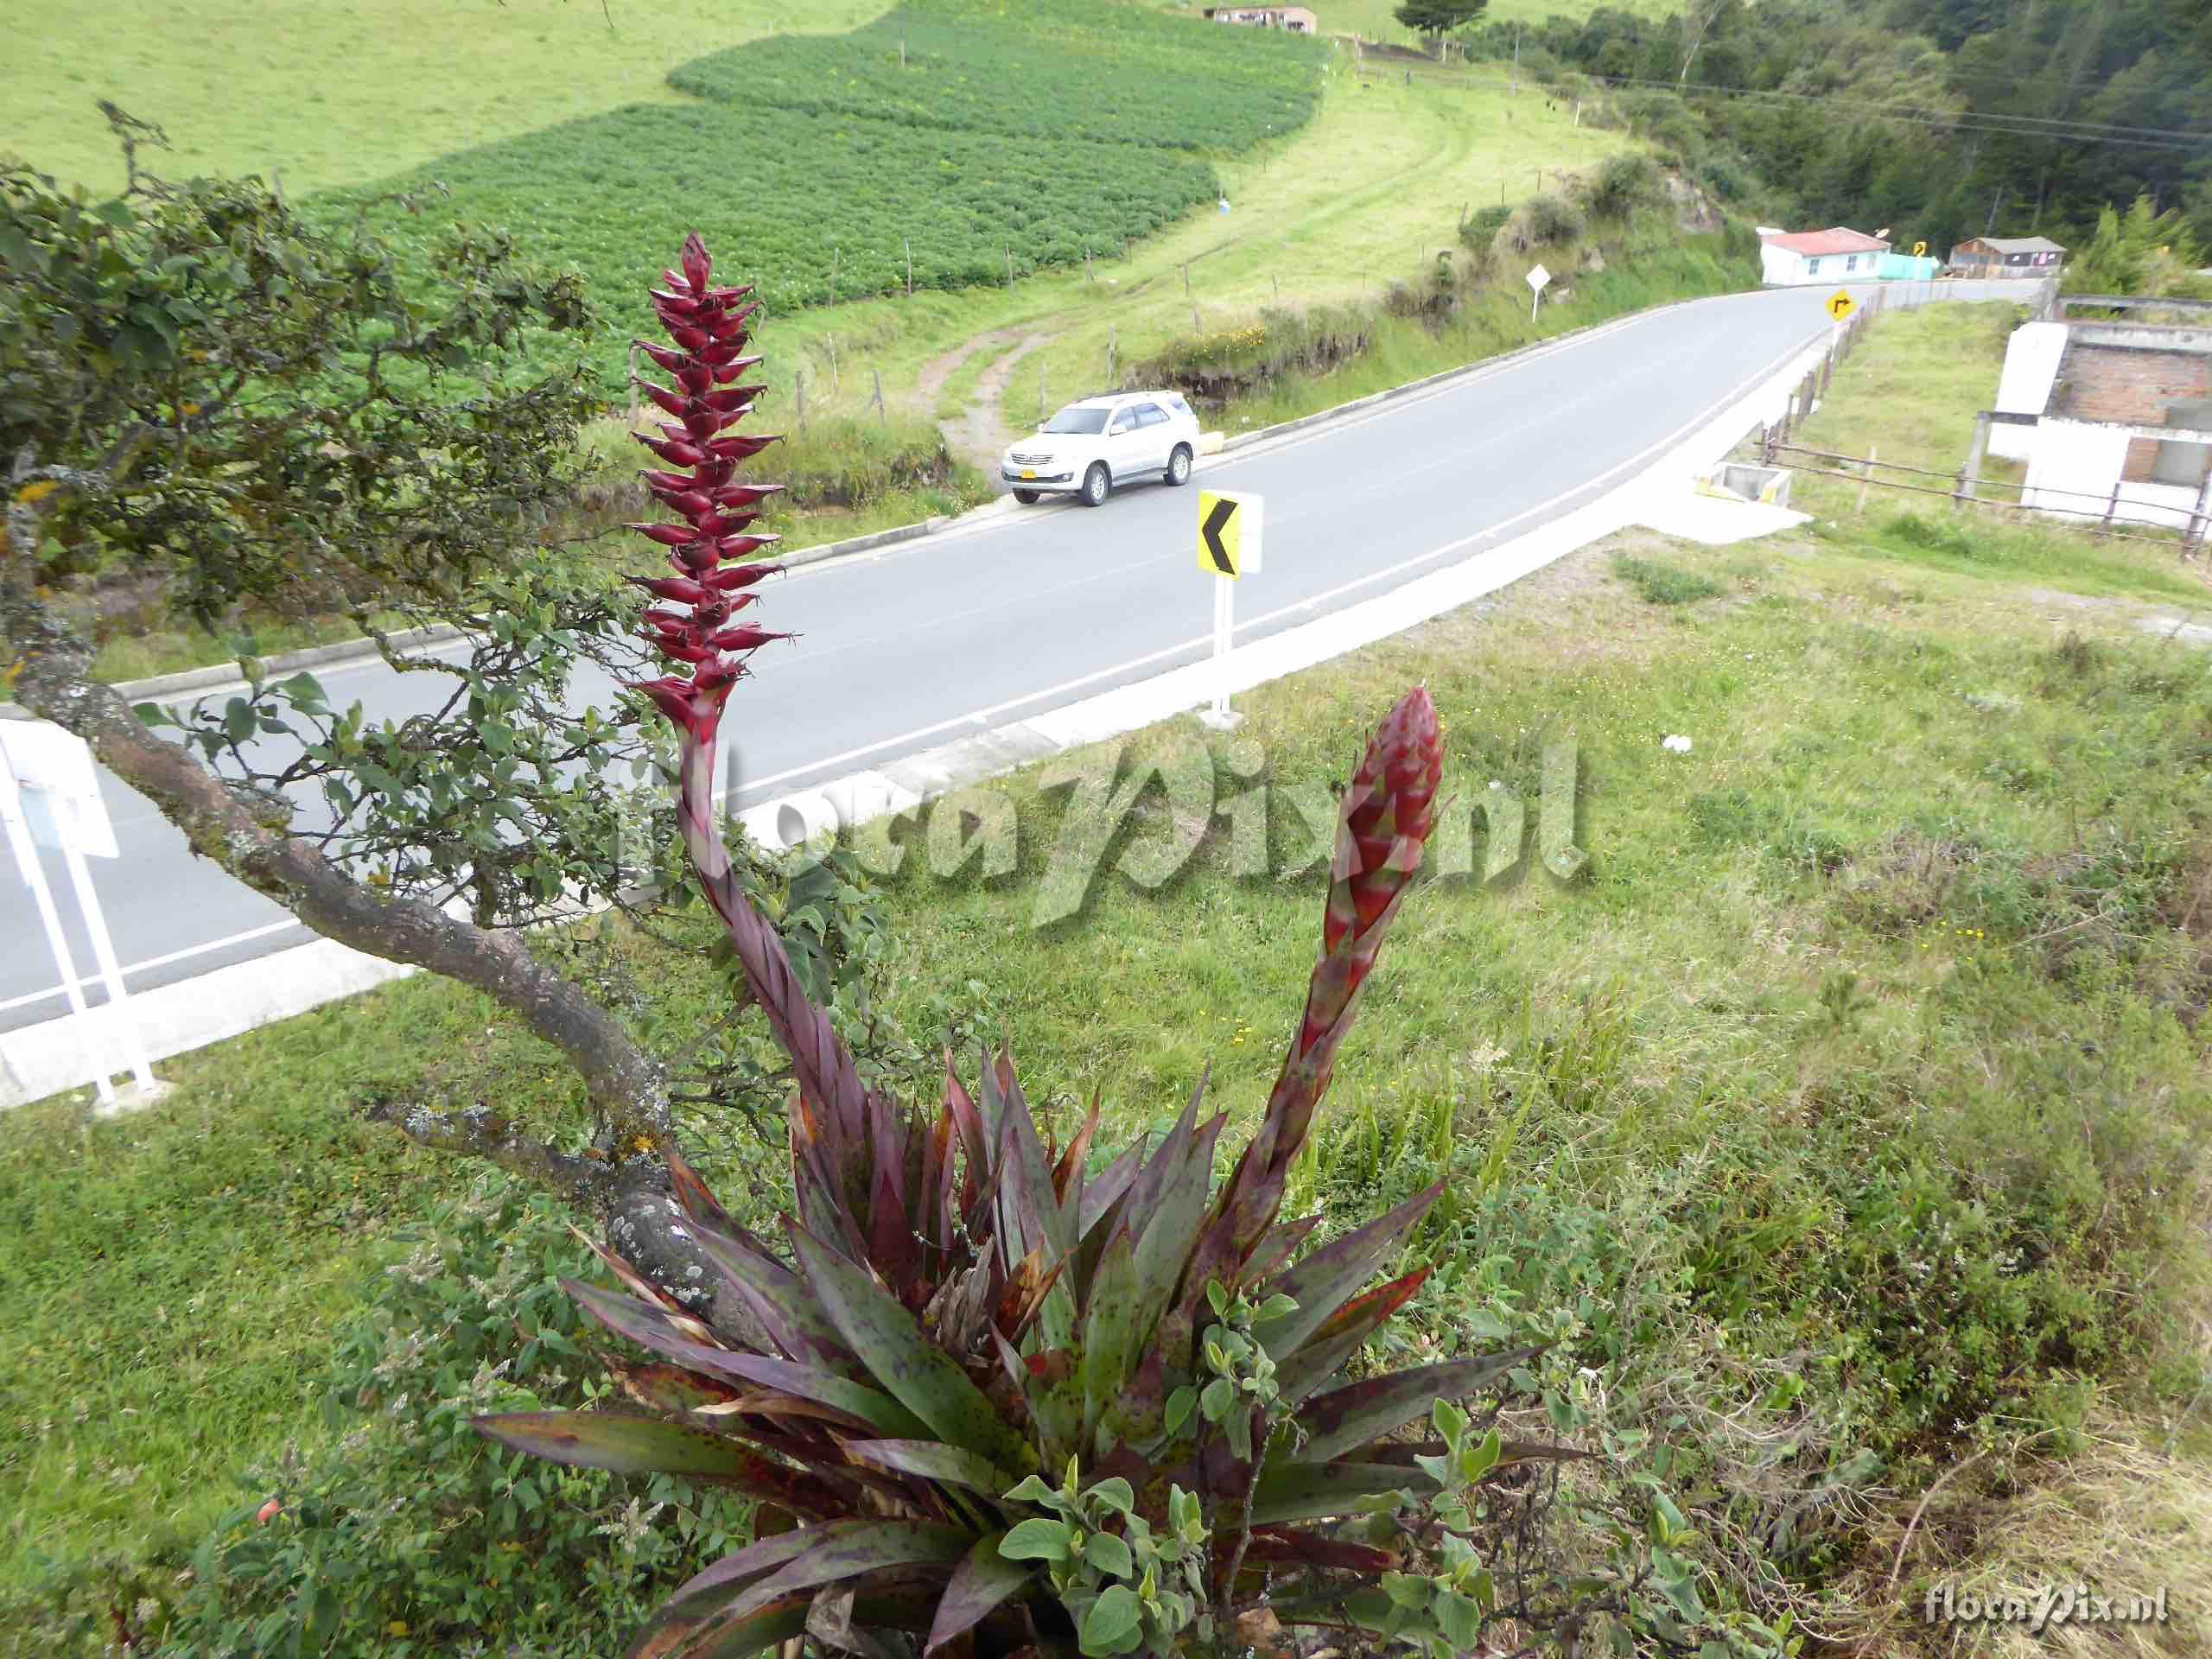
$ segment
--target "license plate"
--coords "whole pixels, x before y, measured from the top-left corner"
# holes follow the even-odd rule
[[[1021,477],[1025,480],[1033,480],[1038,476],[1034,469],[1025,469],[1021,474]]]

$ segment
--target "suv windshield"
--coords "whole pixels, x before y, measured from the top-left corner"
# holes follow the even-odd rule
[[[1045,433],[1067,435],[1096,435],[1103,432],[1109,410],[1098,407],[1070,406],[1062,409],[1042,429]]]

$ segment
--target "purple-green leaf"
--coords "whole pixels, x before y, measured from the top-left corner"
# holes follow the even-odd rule
[[[655,1636],[683,1635],[697,1630],[704,1621],[718,1614],[760,1577],[821,1544],[824,1538],[866,1523],[846,1521],[816,1529],[793,1529],[758,1541],[718,1560],[687,1581],[655,1613],[632,1644],[632,1655],[671,1649],[652,1646]]]
[[[994,1610],[1015,1595],[1036,1576],[1033,1567],[1001,1557],[998,1547],[1007,1535],[1001,1530],[980,1538],[956,1568],[938,1606],[925,1648],[925,1656],[972,1628]]]
[[[1271,1464],[1264,1471],[1254,1493],[1250,1519],[1255,1527],[1348,1515],[1356,1511],[1363,1499],[1402,1489],[1420,1493],[1435,1491],[1435,1484],[1421,1471],[1394,1465],[1341,1462]]]
[[[1014,1434],[955,1359],[925,1336],[914,1317],[861,1268],[793,1224],[790,1235],[808,1282],[842,1340],[854,1351],[871,1377],[940,1439],[1020,1473],[1034,1465],[1035,1452]]]
[[[1294,1410],[1343,1368],[1379,1327],[1416,1294],[1430,1271],[1424,1268],[1392,1281],[1344,1306],[1316,1331],[1308,1342],[1279,1363],[1276,1381],[1283,1408]]]
[[[969,1553],[975,1535],[959,1529],[915,1522],[887,1521],[839,1530],[754,1586],[730,1608],[730,1617],[743,1618],[785,1594],[896,1567],[952,1563]]]
[[[1294,1312],[1255,1325],[1254,1334],[1278,1362],[1300,1346],[1382,1269],[1445,1189],[1441,1180],[1389,1212],[1300,1261],[1267,1285],[1269,1291],[1289,1295],[1298,1305]]]
[[[1307,1431],[1307,1439],[1294,1455],[1298,1461],[1323,1462],[1345,1456],[1423,1414],[1439,1399],[1455,1400],[1471,1394],[1511,1368],[1542,1352],[1539,1346],[1438,1363],[1363,1381],[1312,1399],[1298,1414],[1298,1421]]]
[[[681,1476],[715,1477],[739,1473],[749,1455],[738,1443],[715,1433],[664,1419],[620,1412],[546,1411],[476,1417],[472,1422],[476,1430],[512,1447],[557,1462],[622,1473],[665,1473]]]
[[[844,1447],[849,1453],[893,1471],[929,1479],[972,1488],[995,1499],[1020,1479],[984,1459],[940,1441],[915,1439],[888,1439],[849,1442]]]
[[[622,1473],[664,1473],[719,1481],[807,1516],[833,1513],[839,1502],[836,1493],[818,1478],[757,1455],[733,1440],[671,1421],[614,1411],[570,1412],[552,1411],[486,1416],[472,1419],[472,1427],[487,1437],[521,1451],[559,1463]]]
[[[657,1617],[628,1649],[625,1659],[728,1659],[760,1653],[802,1634],[812,1599],[810,1592],[788,1596],[741,1618],[711,1614],[699,1619],[666,1624]]]

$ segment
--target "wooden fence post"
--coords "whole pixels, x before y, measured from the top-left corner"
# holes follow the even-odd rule
[[[1116,390],[1117,328],[1109,324],[1109,339],[1107,349],[1107,383],[1109,391]]]
[[[906,296],[911,299],[912,296],[914,287],[913,270],[910,237],[903,239],[905,246],[906,267]]]
[[[629,423],[634,427],[639,418],[638,365],[639,346],[633,343],[629,349],[629,364],[630,385],[627,418]]]
[[[1866,510],[1868,493],[1878,456],[1878,446],[1870,444],[1869,454],[1865,461],[1860,487],[1857,496],[1856,512],[1862,517]]]
[[[803,433],[806,425],[805,381],[804,370],[795,372],[796,409],[798,423]]]
[[[2191,514],[2183,538],[2183,557],[2192,557],[2204,545],[2209,530],[2212,531],[2212,469],[2209,469]]]
[[[874,401],[880,422],[887,423],[887,414],[886,410],[880,370],[872,370],[874,388]]]

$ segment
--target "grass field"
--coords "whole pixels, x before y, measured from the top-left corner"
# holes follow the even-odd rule
[[[1895,510],[1837,512],[1810,531],[1718,551],[1629,531],[1470,610],[1239,700],[1275,784],[1338,780],[1360,733],[1406,684],[1426,679],[1444,715],[1458,810],[1495,778],[1534,800],[1541,744],[1570,733],[1581,745],[1584,880],[1424,887],[1411,897],[1350,1045],[1299,1200],[1351,1217],[1448,1173],[1454,1197],[1415,1247],[1438,1273],[1412,1316],[1444,1348],[1543,1331],[1561,1344],[1543,1380],[1580,1400],[1582,1429],[1650,1427],[1673,1449],[1668,1483],[1701,1532],[1712,1598],[1801,1612],[1865,1652],[1934,1654],[1945,1633],[1917,1621],[1923,1587],[2089,1573],[2112,1590],[2175,1584],[2177,1618],[2133,1649],[2182,1656],[2212,1643],[2202,1603],[2177,1595],[2205,1558],[2203,1298],[2207,1090],[2199,1019],[2212,992],[2207,658],[2135,624],[2203,604],[2204,582],[2153,549],[1993,528],[1964,556],[1901,529]],[[168,1561],[232,1501],[229,1471],[330,1432],[302,1410],[339,1319],[371,1297],[396,1224],[464,1178],[358,1126],[347,1103],[378,1092],[493,1101],[519,1117],[575,1110],[566,1075],[474,996],[420,979],[162,1065],[181,1087],[152,1114],[104,1123],[63,1099],[0,1119],[0,1308],[15,1338],[0,1355],[0,1501],[10,1516],[0,1622],[41,1653],[37,1585],[100,1583],[100,1559]],[[1023,877],[995,890],[907,877],[886,893],[899,943],[891,1005],[923,1022],[935,994],[976,981],[1017,1036],[1032,1097],[1070,1109],[1099,1089],[1120,1130],[1146,1124],[1211,1065],[1220,1100],[1247,1118],[1263,1098],[1316,934],[1314,880],[1233,880],[1217,842],[1158,893],[1107,880],[1080,925],[1039,934],[1027,918],[1055,816],[1022,773]],[[1961,392],[1985,404],[1999,361],[1988,310],[1888,318],[1837,378],[1826,414],[1849,429],[1936,431]],[[647,957],[642,980],[679,1020],[704,1013],[715,981],[699,959]],[[1937,357],[1979,365],[1980,382],[1891,382],[1884,364]],[[753,1204],[773,1197],[724,1127],[701,1129]]]
[[[0,0],[0,25],[10,48],[0,58],[0,148],[17,149],[45,169],[101,188],[122,183],[121,159],[94,105],[102,97],[167,128],[177,150],[152,162],[156,171],[281,174],[294,194],[367,181],[440,156],[629,104],[687,102],[666,83],[667,71],[705,50],[777,32],[842,32],[886,10],[880,0],[257,0],[249,8],[213,0],[92,0],[72,6],[48,0]]]
[[[1455,248],[1462,210],[1523,199],[1633,145],[1623,134],[1581,128],[1533,95],[1515,100],[1478,81],[1451,75],[1355,78],[1341,60],[1312,124],[1249,159],[1217,162],[1231,211],[1225,216],[1201,210],[1119,258],[1034,276],[1014,286],[823,307],[772,321],[765,333],[772,383],[785,396],[795,370],[807,373],[810,403],[820,397],[833,351],[842,365],[844,404],[856,409],[871,391],[868,371],[880,371],[888,394],[946,420],[977,402],[988,405],[988,430],[1033,417],[1040,387],[1052,404],[1104,385],[1109,344],[1124,366],[1193,332],[1236,327],[1270,307],[1300,308],[1378,298],[1389,282],[1424,277],[1438,251]],[[1017,370],[995,376],[994,365],[1030,341]]]

